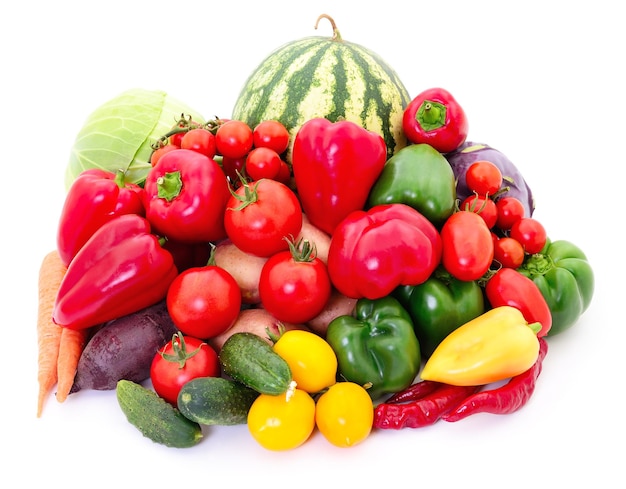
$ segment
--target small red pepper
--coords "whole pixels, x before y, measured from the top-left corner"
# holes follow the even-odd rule
[[[63,262],[67,266],[80,249],[97,229],[107,222],[120,215],[129,214],[135,214],[144,215],[143,196],[143,189],[138,185],[125,181],[125,172],[121,170],[115,173],[99,169],[89,169],[82,172],[71,186],[65,199],[57,231],[57,249]]]
[[[151,234],[150,225],[146,219],[135,213],[116,217],[99,228],[84,245],[69,265],[58,292],[53,312],[53,319],[56,324],[73,329],[85,329],[121,317],[152,305],[165,298],[170,284],[178,274],[172,255],[162,247],[157,236]]]
[[[302,125],[295,138],[292,156],[292,165],[295,182],[304,211],[312,224],[329,234],[333,232],[338,223],[351,212],[363,208],[366,203],[370,190],[382,171],[386,161],[387,149],[383,138],[377,133],[367,130],[354,122],[343,120],[334,123],[324,118],[313,118]]]
[[[452,152],[465,142],[468,134],[468,120],[463,109],[452,95],[446,90],[442,88],[431,88],[420,93],[408,104],[403,114],[403,130],[409,141],[415,144],[425,143],[430,145],[442,153]]]
[[[423,380],[413,384],[407,388],[399,392],[393,394],[390,398],[386,400],[386,403],[390,403],[395,404],[418,400],[423,398],[430,394],[431,394],[444,385],[445,384],[435,381]]]
[[[535,389],[536,382],[542,370],[542,363],[548,351],[547,341],[543,338],[539,338],[540,347],[538,359],[530,369],[523,373],[513,377],[505,384],[497,388],[483,391],[471,395],[455,408],[441,417],[444,421],[455,422],[477,413],[508,414],[515,412],[525,405],[532,395]]]

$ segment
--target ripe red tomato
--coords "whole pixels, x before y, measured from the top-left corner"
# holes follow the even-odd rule
[[[263,178],[276,179],[280,171],[282,161],[280,155],[273,149],[265,147],[256,147],[249,152],[246,158],[245,165],[245,169],[247,176],[254,181]]]
[[[255,147],[264,147],[272,149],[280,155],[287,150],[289,142],[289,132],[283,124],[275,120],[266,120],[259,123],[253,130],[253,143]]]
[[[172,405],[176,406],[179,392],[184,384],[197,377],[217,377],[222,373],[217,352],[211,346],[199,339],[191,336],[185,336],[177,332],[170,341],[155,354],[150,367],[150,378],[154,389],[157,394]]]
[[[204,128],[194,128],[185,133],[181,140],[180,146],[184,149],[189,149],[200,153],[212,158],[216,155],[216,145],[215,136],[208,130]]]
[[[239,158],[245,156],[253,148],[253,131],[245,122],[237,120],[229,120],[218,127],[215,136],[217,152],[221,155],[233,158]]]
[[[166,301],[168,311],[175,325],[182,333],[202,339],[212,338],[227,331],[234,323],[239,315],[241,304],[241,292],[238,284],[231,274],[221,267],[206,265],[208,266],[190,268],[182,272],[174,279],[167,292]]]
[[[522,265],[525,255],[522,245],[515,239],[505,236],[494,241],[494,259],[500,263],[504,267],[517,269]]]
[[[289,165],[283,160],[281,160],[281,166],[278,174],[275,179],[280,182],[284,184],[289,186],[291,178],[291,170]]]
[[[532,254],[540,252],[545,245],[547,240],[547,233],[543,225],[536,219],[528,217],[524,217],[516,221],[512,226],[510,230],[509,236],[514,239],[520,242],[526,253]]]
[[[296,194],[287,186],[275,180],[269,179],[263,179],[240,186],[230,198],[227,204],[224,216],[224,223],[227,235],[234,244],[242,251],[259,256],[268,257],[280,251],[288,250],[289,246],[286,238],[298,236],[302,227],[302,210]]]
[[[280,321],[298,324],[304,323],[318,316],[323,310],[331,295],[331,284],[327,268],[323,261],[311,254],[312,250],[311,245],[307,240],[291,245],[290,250],[277,253],[270,257],[263,267],[259,279],[259,295],[264,308]]]
[[[474,212],[461,210],[454,213],[448,218],[441,229],[442,247],[442,264],[449,273],[459,280],[470,281],[479,279],[487,272],[493,260],[494,250],[492,235],[483,218]]]
[[[179,148],[178,146],[171,144],[166,144],[155,150],[152,154],[150,158],[150,162],[152,167],[154,167],[162,156],[167,153],[171,151]]]
[[[481,216],[490,230],[496,225],[498,214],[496,204],[492,199],[486,196],[474,194],[467,197],[462,203],[460,207],[461,210],[468,210]]]
[[[524,207],[521,201],[514,197],[502,197],[496,201],[496,206],[498,214],[496,225],[500,230],[505,231],[509,230],[516,221],[524,217],[525,211]]]
[[[237,158],[232,158],[225,156],[222,157],[222,169],[230,182],[235,187],[239,187],[241,183],[240,178],[238,174],[243,175],[244,171],[246,156],[244,156]]]
[[[466,184],[470,191],[475,192],[480,196],[493,195],[501,188],[503,180],[503,176],[499,168],[491,162],[486,160],[481,160],[473,163],[469,166],[466,172]]]

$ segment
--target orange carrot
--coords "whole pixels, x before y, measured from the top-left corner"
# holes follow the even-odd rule
[[[57,251],[53,250],[44,257],[40,266],[38,288],[38,310],[37,329],[38,351],[38,377],[39,389],[37,413],[37,417],[41,416],[45,400],[58,380],[57,365],[62,332],[63,328],[53,322],[52,315],[57,293],[66,270]]]
[[[57,375],[58,379],[57,386],[56,398],[58,402],[64,402],[68,395],[73,384],[79,360],[88,338],[89,329],[74,330],[67,328],[63,328],[60,342],[57,366]]]

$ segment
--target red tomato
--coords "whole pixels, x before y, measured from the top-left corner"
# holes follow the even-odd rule
[[[251,150],[246,157],[245,166],[246,174],[254,181],[263,178],[276,179],[280,171],[282,161],[280,156],[275,150],[264,147],[258,147]]]
[[[289,142],[289,132],[283,124],[275,120],[267,120],[259,123],[253,130],[253,143],[255,147],[264,147],[272,149],[280,155],[287,150]]]
[[[331,284],[327,268],[323,261],[315,256],[309,255],[312,250],[308,241],[302,241],[300,250],[296,249],[297,243],[288,251],[279,252],[270,257],[262,269],[259,281],[259,293],[262,305],[269,312],[278,320],[296,324],[304,323],[314,318],[322,312],[331,295]]]
[[[467,197],[462,203],[460,207],[461,210],[467,210],[475,213],[481,216],[490,230],[495,226],[497,219],[497,208],[495,202],[487,196],[478,195],[474,194]]]
[[[183,334],[202,339],[212,338],[227,331],[234,323],[239,315],[241,304],[241,292],[237,282],[225,269],[211,265],[201,267],[194,267],[181,272],[174,280],[168,290],[166,298],[167,309],[175,325]]]
[[[494,241],[494,259],[500,263],[504,267],[517,269],[522,265],[525,255],[522,245],[515,239],[505,236]]]
[[[160,158],[165,154],[171,151],[180,148],[172,144],[167,144],[162,146],[154,151],[153,152],[150,159],[151,166],[154,167],[157,163]]]
[[[176,407],[178,395],[183,385],[194,378],[203,377],[217,377],[222,373],[217,352],[211,346],[199,339],[191,336],[187,336],[177,333],[168,343],[155,354],[150,367],[150,378],[154,389],[157,395]]]
[[[237,174],[244,175],[244,170],[246,158],[246,155],[238,158],[232,158],[225,156],[222,157],[222,168],[225,174],[231,183],[235,187],[239,187],[241,183],[240,176]]]
[[[302,212],[300,204],[296,195],[289,187],[275,180],[269,179],[263,179],[240,186],[228,201],[224,217],[224,221],[226,232],[231,241],[242,251],[259,256],[268,257],[280,251],[288,250],[289,246],[286,238],[298,236],[302,226]]]
[[[253,134],[252,130],[245,122],[237,120],[229,120],[218,127],[215,136],[217,152],[222,155],[232,158],[240,158],[246,155],[253,148]]]
[[[180,146],[185,149],[189,149],[200,153],[212,158],[216,155],[216,147],[215,136],[208,130],[204,128],[194,128],[185,133],[181,140]]]
[[[280,182],[284,184],[289,186],[291,179],[291,170],[288,164],[283,160],[281,160],[281,166],[278,174],[275,179]]]
[[[499,168],[492,162],[484,160],[480,160],[473,163],[469,166],[466,172],[466,184],[470,191],[475,192],[480,196],[493,195],[501,188],[503,180],[503,176]]]
[[[528,217],[524,217],[516,221],[512,226],[510,230],[510,237],[520,242],[526,253],[533,254],[540,252],[545,245],[547,240],[547,233],[543,225],[536,219]]]
[[[454,213],[448,218],[441,229],[442,247],[442,264],[449,273],[459,280],[470,281],[479,279],[487,272],[493,260],[494,250],[492,235],[483,218],[474,212],[461,210]]]
[[[496,225],[500,230],[505,231],[509,230],[516,221],[524,217],[525,211],[524,207],[521,201],[514,197],[504,197],[496,200],[496,206],[498,214]]]

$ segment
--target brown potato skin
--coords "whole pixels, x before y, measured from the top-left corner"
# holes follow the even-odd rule
[[[303,221],[301,231],[299,235],[296,239],[296,242],[302,239],[306,239],[311,243],[315,244],[318,258],[326,264],[328,259],[328,252],[330,245],[331,237],[326,233],[312,224],[310,222],[307,217],[303,213]]]
[[[328,326],[331,321],[337,317],[343,315],[350,315],[353,313],[357,300],[357,299],[347,297],[334,288],[329,300],[321,313],[311,320],[306,323],[306,325],[310,330],[323,337],[325,337]]]

